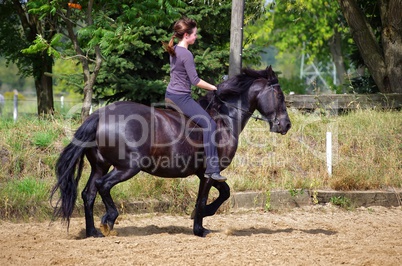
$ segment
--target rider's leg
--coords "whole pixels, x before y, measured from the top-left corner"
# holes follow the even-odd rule
[[[218,181],[224,181],[227,179],[220,175],[219,159],[216,144],[215,135],[216,127],[216,123],[206,111],[189,95],[185,94],[181,95],[175,94],[167,94],[166,97],[172,100],[180,109],[184,114],[193,120],[198,125],[203,128],[203,141],[206,159],[206,169],[205,173],[207,178],[212,178]]]

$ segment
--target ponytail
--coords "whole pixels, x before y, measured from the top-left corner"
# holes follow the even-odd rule
[[[163,42],[163,46],[168,53],[172,56],[176,56],[176,54],[174,48],[174,40],[176,36],[175,35],[174,33],[169,42],[170,43],[167,43]]]
[[[164,47],[167,52],[172,56],[176,56],[176,54],[174,48],[174,39],[177,38],[180,40],[184,39],[183,38],[185,33],[189,34],[190,35],[197,26],[197,24],[195,20],[188,18],[184,17],[177,21],[176,21],[173,27],[174,33],[171,38],[168,44],[164,43],[163,44]]]

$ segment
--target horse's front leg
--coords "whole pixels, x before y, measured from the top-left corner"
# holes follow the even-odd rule
[[[210,204],[206,206],[204,214],[204,217],[214,215],[219,208],[230,196],[230,189],[229,185],[225,182],[214,182],[212,185],[219,191],[219,195],[217,199],[216,199]]]
[[[214,187],[219,191],[219,195],[217,199],[216,199],[210,204],[206,205],[203,213],[203,217],[210,216],[214,215],[219,208],[230,196],[230,189],[229,185],[225,182],[213,182],[212,185]],[[191,219],[194,219],[195,215],[196,209],[194,209],[191,215]]]
[[[209,230],[205,229],[203,226],[203,219],[205,211],[207,201],[210,189],[212,185],[215,181],[214,180],[210,178],[200,177],[200,182],[195,212],[194,219],[193,231],[195,236],[196,235],[201,237],[205,237],[209,232]]]

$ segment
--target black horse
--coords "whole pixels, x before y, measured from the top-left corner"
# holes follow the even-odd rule
[[[198,236],[205,236],[209,231],[203,227],[203,217],[214,215],[219,207],[230,195],[230,188],[226,182],[217,182],[213,179],[204,177],[205,168],[202,133],[196,123],[171,108],[159,108],[126,101],[111,104],[94,112],[77,130],[72,141],[62,152],[56,164],[57,182],[52,192],[52,198],[59,188],[62,195],[55,209],[56,214],[62,216],[69,224],[77,196],[77,186],[82,173],[84,159],[86,155],[91,167],[91,174],[82,194],[84,203],[86,226],[86,236],[100,237],[104,235],[94,227],[93,209],[96,193],[100,194],[107,212],[101,219],[101,226],[109,230],[113,229],[118,213],[110,193],[111,188],[117,184],[127,180],[142,171],[161,177],[185,177],[195,174],[200,180],[198,195],[195,207],[193,233]],[[291,125],[287,112],[283,94],[274,71],[270,67],[264,70],[243,69],[242,73],[219,84],[217,93],[210,92],[200,100],[200,104],[210,113],[217,123],[217,130],[215,136],[218,149],[221,170],[225,169],[231,162],[236,152],[239,135],[254,111],[258,110],[264,120],[268,122],[271,132],[286,134]],[[211,185],[219,191],[219,197],[210,204],[206,204]]]

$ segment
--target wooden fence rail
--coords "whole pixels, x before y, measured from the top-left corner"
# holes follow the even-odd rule
[[[286,95],[286,102],[288,106],[298,109],[305,110],[325,109],[342,111],[344,110],[367,109],[371,109],[375,108],[380,109],[402,109],[402,94],[365,94],[367,95],[359,94],[330,94],[328,95]]]

